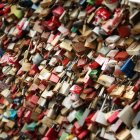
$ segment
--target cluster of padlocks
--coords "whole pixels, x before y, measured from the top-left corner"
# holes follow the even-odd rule
[[[1,0],[0,3],[0,139],[5,140],[99,140],[140,140],[140,17],[140,0]]]

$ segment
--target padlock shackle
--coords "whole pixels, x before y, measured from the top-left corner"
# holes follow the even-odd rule
[[[107,100],[107,94],[102,105],[100,111],[102,111]]]

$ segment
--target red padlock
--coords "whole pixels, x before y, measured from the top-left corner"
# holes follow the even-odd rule
[[[35,95],[34,95],[30,98],[30,102],[36,105],[39,99],[39,97]]]
[[[91,5],[88,5],[85,10],[87,13],[87,14],[91,14],[94,10],[95,12],[96,7]]]
[[[96,12],[96,15],[103,20],[106,20],[110,18],[111,14],[109,10],[106,9],[108,8],[103,7],[99,8]]]
[[[118,30],[119,36],[123,37],[123,38],[131,36],[130,35],[131,27],[128,25],[123,25],[119,27],[118,26]]]
[[[138,92],[140,89],[140,78],[135,84],[133,90],[134,92]]]
[[[3,22],[0,22],[0,28],[3,24]]]
[[[2,10],[0,10],[0,16],[4,15],[4,11]]]
[[[20,69],[21,65],[20,65],[18,60],[15,60],[9,59],[9,62],[13,64],[17,69]]]
[[[110,124],[113,124],[118,118],[119,111],[115,111],[107,120]]]
[[[92,100],[97,96],[97,92],[95,91],[91,92],[93,93],[87,94],[86,99],[87,100]]]
[[[65,11],[63,7],[61,6],[59,6],[52,11],[52,12],[54,16],[60,17],[63,13]]]
[[[21,68],[20,68],[17,73],[17,76],[22,76],[24,74],[24,70],[23,72]]]
[[[39,73],[41,71],[37,68],[39,67],[35,64],[33,64],[29,73],[29,75],[33,76],[34,75],[37,73]]]
[[[104,0],[96,0],[96,2],[94,2],[98,5],[101,5],[103,1]]]
[[[70,92],[74,94],[80,94],[82,91],[83,90],[82,87],[81,87],[78,85],[74,85],[70,88]]]
[[[72,132],[73,133],[76,135],[79,135],[83,130],[83,128],[79,129],[76,129],[76,127],[73,127]]]
[[[53,22],[55,26],[59,27],[61,24],[58,19],[57,17],[53,16],[52,18],[52,22]]]
[[[114,90],[112,89],[115,89],[117,85],[118,84],[112,84],[111,86],[107,88],[107,92],[110,93]]]
[[[5,4],[1,3],[0,5],[0,9],[3,9],[5,6]]]
[[[10,13],[11,9],[11,7],[10,6],[6,6],[6,8],[5,6],[3,10],[4,14],[6,14]]]
[[[67,64],[71,61],[67,58],[65,58],[62,60],[62,64],[63,66],[67,66]]]
[[[91,118],[92,120],[92,117],[96,114],[94,113],[91,114],[87,117],[85,121],[87,122],[85,123],[92,123]]]
[[[117,105],[121,105],[121,101],[120,98],[114,98],[113,100],[113,104],[114,103]]]
[[[125,51],[121,51],[119,52],[118,52],[114,58],[115,60],[120,61],[125,61],[129,56],[129,54]]]
[[[100,67],[100,64],[95,61],[91,63],[90,62],[89,67],[92,69],[96,69]]]
[[[14,93],[18,90],[18,89],[16,84],[14,84],[11,88],[11,92]]]
[[[22,107],[20,108],[19,109],[17,113],[17,114],[20,119],[23,115],[26,109],[27,108]]]
[[[57,138],[58,133],[60,130],[60,126],[56,125],[54,125],[50,128],[49,129],[45,135],[46,138],[48,138],[48,140],[56,140]]]
[[[22,21],[21,23],[16,26],[16,27],[18,30],[22,30],[23,26],[24,26],[25,22]]]
[[[21,38],[23,35],[23,30],[19,30],[17,36],[18,34],[18,38]]]
[[[80,130],[82,128],[77,121],[74,123],[74,127],[78,130]]]
[[[49,29],[50,30],[54,30],[56,27],[52,21],[52,19],[50,19],[50,20],[42,22],[42,23],[44,27]]]
[[[140,99],[134,106],[133,108],[134,112],[138,112],[140,109]]]
[[[25,122],[29,123],[30,121],[32,112],[31,111],[27,111],[24,116],[24,118]]]
[[[88,135],[89,131],[87,130],[85,130],[81,132],[78,136],[78,137],[80,140],[84,140],[84,138]]]
[[[40,120],[43,119],[44,115],[45,116],[44,112],[42,113],[38,116],[39,121]]]
[[[83,93],[86,94],[91,94],[89,93],[93,92],[93,88],[87,88],[83,90]]]
[[[4,99],[4,97],[0,97],[0,104],[4,104],[5,97]]]
[[[38,88],[42,91],[44,91],[46,88],[46,86],[42,84],[39,84]]]

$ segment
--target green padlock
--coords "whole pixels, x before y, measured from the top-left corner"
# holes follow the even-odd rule
[[[11,6],[11,13],[15,15],[18,19],[21,19],[22,18],[24,14],[23,15],[23,10],[19,9],[16,5],[12,5],[14,6]]]
[[[87,0],[88,3],[94,5],[95,4],[95,0]]]
[[[37,125],[34,121],[33,123],[30,123],[30,124],[26,126],[26,130],[33,131],[35,131],[35,129]]]
[[[81,120],[81,119],[83,115],[83,111],[81,110],[79,110],[79,112],[78,110],[75,116],[75,117],[78,121]]]
[[[101,72],[101,70],[99,69],[95,70],[92,70],[89,74],[89,75],[95,82],[97,80]]]
[[[59,139],[60,140],[66,140],[66,139],[69,135],[69,134],[65,132],[64,131]]]
[[[75,33],[78,31],[78,28],[76,27],[72,27],[71,30],[74,34]]]

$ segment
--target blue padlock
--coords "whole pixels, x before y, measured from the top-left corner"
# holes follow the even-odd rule
[[[1,58],[4,54],[5,53],[1,47],[0,49],[0,56]]]
[[[10,111],[10,117],[9,118],[13,120],[15,120],[17,117],[17,111],[13,109],[10,109],[9,113]]]
[[[129,58],[121,68],[121,70],[128,78],[132,78],[136,72],[133,71],[135,70],[133,70],[135,66],[135,65],[131,58],[130,59]]]
[[[80,0],[80,5],[82,5],[86,4],[86,0]]]
[[[34,4],[33,4],[31,8],[34,10],[36,10],[40,7],[38,5]]]

